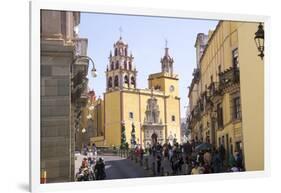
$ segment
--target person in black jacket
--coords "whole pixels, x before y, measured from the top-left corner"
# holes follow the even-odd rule
[[[105,166],[104,162],[102,158],[99,158],[98,162],[96,163],[94,171],[95,171],[96,176],[96,180],[101,180],[105,179],[106,175],[105,170]]]

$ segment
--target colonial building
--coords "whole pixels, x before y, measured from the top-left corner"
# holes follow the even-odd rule
[[[240,151],[243,153],[246,170],[263,170],[264,166],[264,137],[263,133],[264,129],[263,84],[263,62],[257,55],[257,51],[254,40],[254,35],[258,25],[257,23],[220,21],[214,31],[210,31],[208,35],[199,33],[195,44],[197,60],[197,65],[193,73],[193,78],[189,90],[190,115],[188,118],[188,125],[192,132],[192,136],[194,140],[211,143],[216,147],[223,145],[226,150],[226,156],[235,151]]]
[[[158,142],[162,143],[170,141],[171,143],[175,140],[180,140],[180,101],[178,87],[178,77],[173,70],[173,59],[169,54],[168,48],[166,46],[164,55],[161,59],[161,72],[149,75],[148,80],[148,88],[142,89],[137,87],[137,69],[135,64],[133,55],[128,53],[128,44],[121,38],[113,45],[113,54],[111,51],[109,57],[109,62],[106,68],[106,91],[103,98],[100,102],[100,106],[95,106],[96,110],[100,109],[98,114],[97,111],[95,117],[99,116],[98,123],[101,124],[97,127],[96,135],[91,139],[91,143],[95,143],[99,146],[120,146],[121,140],[121,127],[125,128],[126,143],[130,144],[134,141],[144,147],[148,145]]]
[[[40,66],[41,70],[41,126],[40,151],[41,155],[40,160],[41,175],[43,180],[42,183],[57,182],[66,182],[74,180],[74,160],[75,128],[79,127],[81,111],[87,100],[87,80],[86,76],[88,68],[88,60],[78,60],[76,59],[87,54],[87,39],[79,38],[76,29],[80,22],[80,12],[75,12],[63,11],[41,10],[41,62]]]
[[[87,95],[88,99],[87,104],[82,108],[80,116],[80,124],[76,127],[75,136],[75,150],[77,151],[81,151],[82,147],[84,147],[84,145],[88,145],[90,142],[90,138],[94,135],[96,122],[94,120],[94,107],[97,102],[96,96],[94,91],[93,90],[89,90]]]

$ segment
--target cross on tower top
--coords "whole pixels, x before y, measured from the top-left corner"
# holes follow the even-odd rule
[[[167,48],[168,42],[167,38],[166,40],[165,38],[165,48]]]
[[[123,31],[121,26],[119,27],[120,39],[122,38],[122,33]]]

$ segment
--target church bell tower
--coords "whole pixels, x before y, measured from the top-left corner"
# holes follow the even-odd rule
[[[167,40],[166,42],[165,51],[163,56],[160,61],[161,65],[161,72],[149,75],[148,82],[149,83],[148,87],[151,89],[159,90],[164,92],[164,93],[172,96],[177,97],[179,96],[178,87],[178,75],[174,73],[173,68],[174,61],[172,57],[171,57],[169,53],[169,49],[167,46]]]
[[[109,63],[107,66],[106,73],[106,84],[107,91],[115,90],[130,89],[135,89],[136,87],[136,80],[137,72],[135,67],[133,63],[134,58],[132,54],[128,55],[128,44],[126,44],[123,40],[121,36],[120,36],[119,40],[113,45],[113,54],[110,50]]]
[[[173,58],[171,58],[168,51],[170,49],[167,46],[167,41],[166,39],[165,53],[163,57],[162,59],[161,57],[161,61],[160,61],[162,65],[162,71],[163,73],[167,73],[171,75],[173,74],[173,65],[174,61]]]

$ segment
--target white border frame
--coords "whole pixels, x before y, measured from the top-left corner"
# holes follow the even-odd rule
[[[270,63],[269,59],[270,51],[270,16],[246,15],[222,13],[214,13],[187,11],[183,10],[144,8],[143,7],[117,6],[99,4],[90,0],[81,0],[76,2],[59,0],[55,1],[45,0],[35,1],[30,2],[30,89],[30,143],[30,192],[36,192],[66,190],[80,190],[92,188],[106,188],[122,186],[126,187],[131,186],[150,185],[148,184],[159,185],[165,183],[182,183],[204,181],[249,178],[270,176],[270,163],[269,165],[270,152],[269,111],[269,99],[270,83],[269,85]],[[40,97],[40,64],[40,38],[40,9],[62,10],[66,10],[86,12],[107,13],[134,15],[153,16],[183,18],[204,19],[227,20],[231,20],[255,22],[264,22],[266,39],[265,43],[264,74],[265,93],[264,110],[265,108],[264,116],[265,120],[264,125],[265,156],[264,159],[265,166],[263,171],[259,171],[236,173],[229,173],[202,175],[182,176],[156,177],[129,179],[112,180],[89,182],[76,182],[64,183],[40,184]]]

